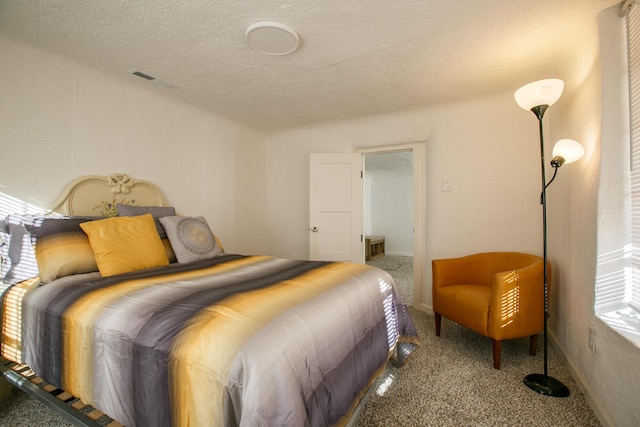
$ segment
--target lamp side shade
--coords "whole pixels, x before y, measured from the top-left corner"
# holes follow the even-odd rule
[[[576,161],[580,159],[584,156],[584,149],[582,145],[575,140],[567,139],[561,139],[555,143],[552,153],[553,157],[559,156],[563,158],[565,165]]]

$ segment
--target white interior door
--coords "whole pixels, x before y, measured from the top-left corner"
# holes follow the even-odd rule
[[[364,263],[363,220],[363,157],[361,153],[311,153],[310,158],[310,221],[309,226],[310,240],[310,259],[314,260],[337,261],[359,263]]]

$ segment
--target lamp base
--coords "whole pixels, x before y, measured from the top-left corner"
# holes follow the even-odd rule
[[[525,377],[524,382],[528,387],[537,392],[548,396],[557,397],[568,397],[570,393],[569,389],[560,381],[549,376],[545,376],[544,374],[530,374]]]

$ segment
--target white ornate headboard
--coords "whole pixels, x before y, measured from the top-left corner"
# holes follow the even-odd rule
[[[128,204],[138,206],[169,206],[159,187],[148,181],[134,179],[123,173],[115,173],[108,176],[89,175],[80,177],[68,184],[61,195],[52,205],[51,211],[66,215],[79,216],[117,216],[116,203]]]

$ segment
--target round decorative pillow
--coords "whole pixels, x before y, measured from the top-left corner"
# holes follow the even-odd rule
[[[222,254],[223,252],[216,243],[214,235],[204,217],[170,216],[159,218],[166,231],[170,242],[179,263],[185,263],[214,257]]]

